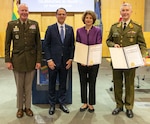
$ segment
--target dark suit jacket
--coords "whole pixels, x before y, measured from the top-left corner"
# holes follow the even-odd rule
[[[62,61],[61,60],[63,55],[63,64],[66,65],[66,61],[70,59],[73,59],[74,55],[74,35],[73,28],[70,26],[65,24],[65,36],[64,43],[62,43],[58,28],[57,23],[49,26],[48,27],[45,35],[44,46],[45,56],[47,60],[48,60],[52,59],[56,65],[56,67],[60,65]]]
[[[5,47],[5,62],[12,62],[15,71],[24,72],[34,70],[35,68],[35,64],[41,62],[41,42],[39,28],[38,24],[36,21],[30,20],[28,19],[25,27],[25,31],[23,28],[23,24],[20,23],[22,22],[18,19],[19,20],[11,21],[9,22],[7,28],[6,32]],[[13,45],[12,54],[11,56],[10,44],[11,46],[13,41]]]

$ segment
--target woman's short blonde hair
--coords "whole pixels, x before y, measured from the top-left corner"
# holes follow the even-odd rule
[[[82,18],[83,23],[85,24],[85,18],[87,14],[91,15],[93,19],[93,24],[94,24],[96,20],[96,16],[95,12],[91,11],[92,10],[88,10],[84,12]]]

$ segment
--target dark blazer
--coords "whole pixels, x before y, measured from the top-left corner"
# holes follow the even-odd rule
[[[36,63],[40,63],[41,61],[41,42],[39,28],[38,24],[36,21],[30,20],[28,19],[24,30],[23,28],[23,24],[20,23],[22,22],[18,19],[19,20],[11,21],[9,22],[7,28],[6,32],[5,47],[5,62],[10,62],[13,64],[14,70],[21,72],[24,72],[34,70],[35,68]],[[12,56],[11,54],[11,50],[10,46],[12,45],[13,47],[12,52]],[[13,45],[12,44],[13,41]]]
[[[55,24],[48,26],[45,36],[44,42],[44,46],[45,56],[47,60],[48,60],[52,59],[56,65],[56,67],[60,65],[62,61],[61,60],[63,55],[63,64],[66,65],[66,61],[70,59],[73,59],[74,55],[74,35],[73,28],[70,26],[65,24],[65,36],[64,43],[62,43],[58,27],[56,22]]]

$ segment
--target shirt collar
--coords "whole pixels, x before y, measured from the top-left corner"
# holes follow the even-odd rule
[[[20,19],[21,24],[25,23],[26,24],[27,24],[27,20],[24,22]]]
[[[65,28],[65,24],[61,24],[57,22],[58,27],[60,28],[60,26],[64,26],[62,27]]]
[[[130,22],[130,18],[129,20],[125,22],[123,21],[122,20],[122,24],[126,23],[126,27]]]

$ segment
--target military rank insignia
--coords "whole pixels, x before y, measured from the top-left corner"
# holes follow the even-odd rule
[[[16,25],[13,29],[14,33],[15,32],[19,31],[19,29]]]

